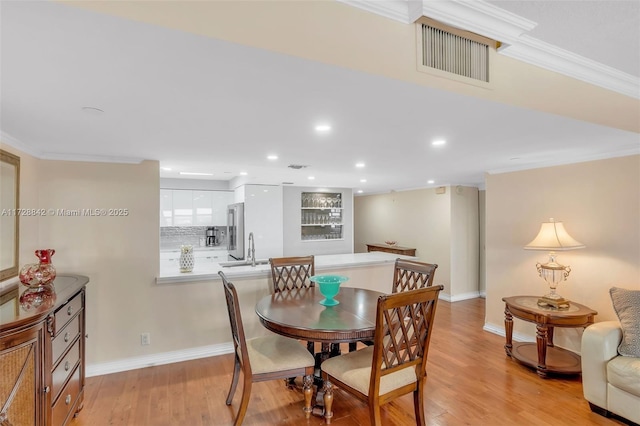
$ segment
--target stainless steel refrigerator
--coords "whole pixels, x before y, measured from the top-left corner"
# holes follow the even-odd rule
[[[234,204],[230,204],[227,209],[227,225],[228,229],[227,236],[227,247],[230,260],[245,260],[244,237],[244,203],[236,203]]]

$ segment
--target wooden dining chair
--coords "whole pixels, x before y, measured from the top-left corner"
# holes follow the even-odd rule
[[[314,255],[309,256],[270,258],[269,261],[271,268],[273,283],[273,288],[275,294],[281,291],[312,287],[316,284],[308,279],[315,274]]]
[[[436,270],[439,265],[397,258],[395,262],[392,286],[392,293],[395,293],[427,287],[432,285]],[[372,340],[366,340],[361,342],[368,346],[374,345]]]
[[[425,420],[423,403],[427,356],[438,298],[443,286],[438,285],[381,296],[378,300],[374,345],[326,360],[321,365],[324,387],[325,423],[330,425],[333,414],[333,384],[369,404],[370,425],[381,426],[381,406],[402,395],[413,393],[416,425],[425,426]]]
[[[274,293],[289,290],[314,287],[315,283],[309,279],[315,274],[315,268],[314,255],[308,256],[269,258],[271,268],[273,287]],[[306,346],[310,353],[314,354],[314,342],[309,341]]]
[[[392,289],[392,293],[409,290],[417,289],[430,286],[432,285],[436,268],[437,270],[438,265],[397,258],[395,262]]]
[[[289,378],[293,376],[303,376],[304,411],[306,418],[310,418],[311,411],[312,387],[315,364],[314,357],[296,340],[274,334],[247,340],[245,336],[238,297],[235,287],[227,278],[224,273],[220,270],[228,310],[234,347],[234,370],[232,380],[226,401],[226,405],[231,405],[239,379],[240,372],[243,372],[243,390],[239,409],[235,418],[234,425],[241,425],[247,411],[252,385],[255,382]]]

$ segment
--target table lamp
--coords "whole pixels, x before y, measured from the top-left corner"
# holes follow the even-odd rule
[[[549,258],[548,262],[544,264],[538,263],[536,265],[539,275],[546,281],[550,288],[550,292],[542,297],[538,301],[538,305],[543,306],[550,306],[556,308],[567,308],[570,302],[555,292],[559,283],[566,280],[571,270],[570,266],[565,266],[556,262],[556,251],[564,251],[584,248],[586,246],[571,237],[566,231],[562,222],[557,222],[551,217],[548,222],[543,222],[537,237],[523,248],[531,250],[545,250],[549,251]]]

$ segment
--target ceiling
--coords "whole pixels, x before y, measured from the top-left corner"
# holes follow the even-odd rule
[[[246,183],[269,184],[291,183],[298,186],[345,187],[369,193],[445,185],[483,186],[485,173],[516,170],[640,153],[640,137],[635,133],[458,94],[184,32],[131,21],[47,1],[0,2],[1,35],[1,103],[0,128],[3,142],[40,158],[97,161],[136,162],[147,158],[173,170],[160,172],[162,177],[179,177],[178,171],[210,173],[205,179],[231,180],[246,172]],[[494,5],[538,23],[527,35],[611,67],[640,81],[640,2],[597,1],[591,2],[533,2],[493,1]],[[314,125],[327,122],[333,127],[329,133],[316,133]],[[430,144],[432,138],[446,138],[446,145],[437,147]],[[286,167],[292,164],[306,166],[299,170]],[[275,161],[265,159],[269,154],[279,155]],[[366,163],[365,168],[355,168],[357,162]]]

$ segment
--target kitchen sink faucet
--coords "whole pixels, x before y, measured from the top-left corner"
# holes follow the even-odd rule
[[[249,245],[247,258],[251,258],[251,266],[254,267],[256,266],[255,253],[255,242],[253,232],[249,232]]]

